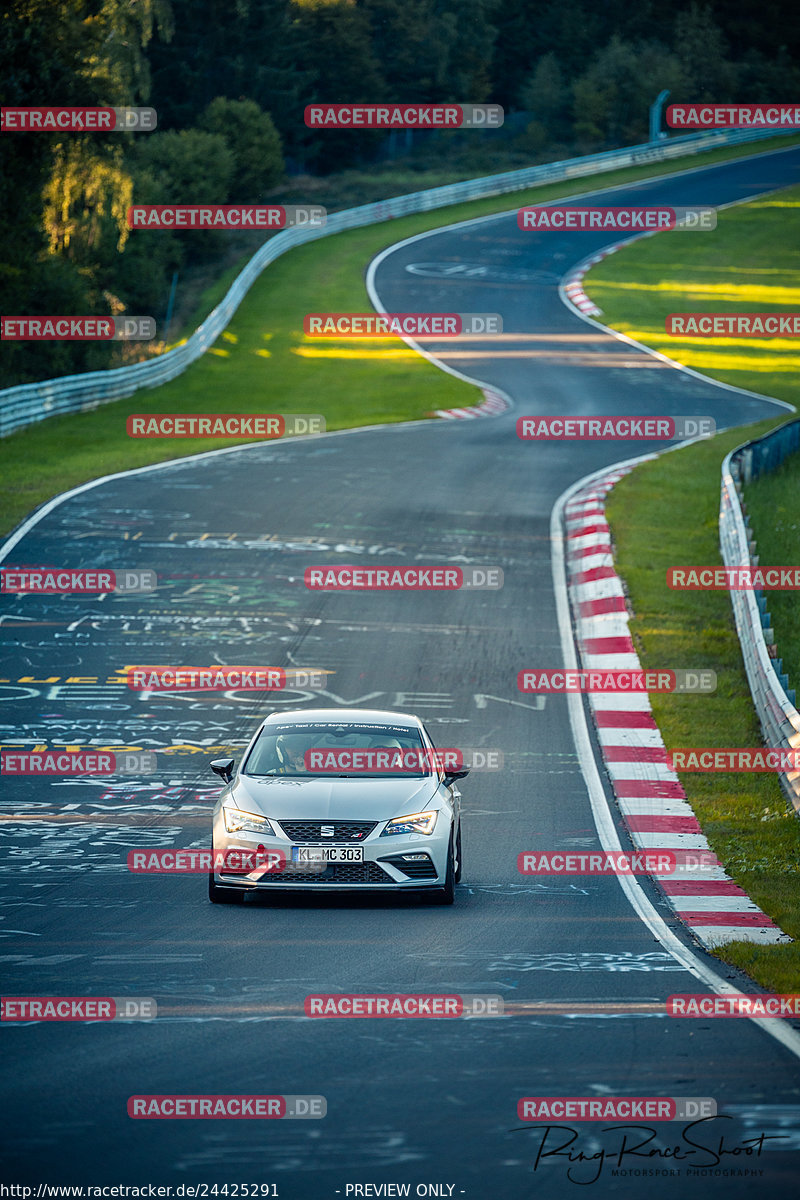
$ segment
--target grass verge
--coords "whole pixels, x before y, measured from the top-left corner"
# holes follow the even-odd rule
[[[686,366],[737,387],[782,399],[796,405],[800,396],[800,344],[796,338],[708,337],[667,336],[664,323],[670,313],[691,312],[739,313],[746,312],[783,313],[800,309],[800,187],[793,187],[753,202],[719,211],[717,229],[700,233],[676,231],[644,238],[609,256],[585,277],[584,290],[602,311],[603,322]]]
[[[330,429],[422,418],[431,410],[474,403],[480,397],[473,387],[436,369],[400,341],[311,344],[301,332],[305,312],[370,310],[362,277],[365,263],[383,248],[415,233],[520,206],[748,155],[742,147],[729,147],[700,156],[643,166],[453,206],[338,235],[293,250],[270,266],[255,284],[223,335],[199,361],[173,382],[86,413],[50,419],[0,441],[0,533],[8,532],[33,508],[62,491],[103,474],[236,444],[226,439],[131,440],[124,430],[130,413],[253,412],[322,412]],[[188,329],[193,329],[218,302],[246,260],[241,260],[204,292]],[[793,144],[796,139],[775,138],[758,145],[758,153]]]
[[[650,696],[654,714],[668,748],[699,746],[759,746],[762,740],[747,682],[727,592],[672,592],[665,587],[666,568],[677,563],[719,563],[718,532],[720,466],[727,451],[786,420],[786,413],[741,431],[728,432],[639,466],[613,489],[607,505],[619,571],[626,583],[635,615],[630,630],[644,667],[665,668],[678,664],[716,670],[719,688],[713,696]],[[800,293],[800,252],[792,248],[792,233],[800,229],[800,192],[796,189],[721,213],[717,231],[685,241],[676,233],[641,240],[609,257],[588,275],[586,291],[603,310],[603,322],[713,377],[797,404],[800,380],[789,372],[797,357],[793,347],[769,342],[700,339],[677,344],[663,335],[665,315],[682,311],[767,311],[795,307]],[[776,777],[771,775],[682,773],[681,782],[710,843],[732,877],[796,942],[791,945],[763,946],[737,941],[715,951],[718,958],[746,970],[761,986],[776,992],[800,991],[800,823],[789,809]],[[796,465],[787,465],[786,474],[766,478],[764,500],[753,505],[753,522],[762,563],[797,562],[800,546]]]

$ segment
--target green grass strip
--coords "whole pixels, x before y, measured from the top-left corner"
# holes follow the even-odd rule
[[[800,565],[800,451],[788,457],[776,471],[763,475],[746,486],[745,499],[760,562],[765,565]],[[782,660],[782,668],[800,701],[800,599],[795,591],[773,591],[765,594],[777,647],[777,657]]]
[[[800,187],[792,187],[748,204],[720,210],[716,230],[705,232],[672,231],[644,238],[609,256],[586,276],[583,287],[601,310],[603,322],[690,368],[737,387],[782,399],[796,406],[800,397],[800,342],[797,338],[709,337],[668,336],[665,331],[666,318],[672,313],[695,312],[743,313],[750,312],[781,313],[800,310]]]
[[[266,269],[214,346],[175,381],[89,412],[50,419],[0,440],[0,533],[13,528],[33,508],[61,492],[100,475],[237,444],[233,439],[195,439],[133,440],[126,435],[126,417],[133,413],[250,412],[322,413],[329,429],[424,418],[432,410],[474,404],[481,398],[477,389],[435,368],[399,340],[309,343],[303,337],[302,324],[305,313],[324,311],[371,311],[363,280],[365,264],[382,249],[418,232],[520,206],[751,155],[752,148],[736,146],[681,160],[623,170],[458,205],[340,234],[292,250]],[[194,329],[222,297],[246,258],[205,291],[189,330]],[[757,153],[794,144],[795,139],[776,138],[757,145]],[[710,235],[684,235],[696,241]]]

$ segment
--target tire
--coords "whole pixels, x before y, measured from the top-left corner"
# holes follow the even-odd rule
[[[457,866],[454,878],[454,882],[457,884],[461,882],[463,862],[462,857],[462,848],[461,827],[460,820],[459,823],[456,842],[456,850]]]
[[[221,887],[215,883],[213,871],[208,874],[208,897],[210,902],[218,904],[242,904],[244,900],[244,892],[236,889]]]
[[[451,835],[448,852],[448,860],[445,881],[443,888],[437,890],[434,894],[433,903],[439,905],[453,905],[455,898],[455,855],[452,834]]]

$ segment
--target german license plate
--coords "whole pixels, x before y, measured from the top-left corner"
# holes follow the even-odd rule
[[[364,862],[364,846],[330,846],[304,845],[292,847],[292,860],[296,863],[325,863],[334,864]]]

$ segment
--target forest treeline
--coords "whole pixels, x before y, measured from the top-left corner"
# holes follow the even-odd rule
[[[3,134],[0,138],[0,283],[6,315],[147,313],[162,318],[172,274],[191,262],[214,261],[221,234],[128,232],[124,216],[129,203],[260,201],[290,174],[323,176],[385,160],[389,135],[368,131],[313,131],[303,124],[303,108],[313,102],[462,101],[501,103],[507,114],[525,114],[498,142],[498,171],[508,166],[500,151],[512,145],[532,162],[647,140],[647,108],[662,87],[671,90],[670,101],[793,101],[800,93],[800,9],[788,0],[722,0],[718,3],[570,0],[235,0],[7,0],[0,9],[0,94],[3,105],[150,105],[158,110],[158,130],[148,134]],[[116,349],[88,343],[5,343],[2,347],[2,386],[107,366]],[[435,137],[438,166],[448,164],[448,134],[414,134],[414,142]]]

